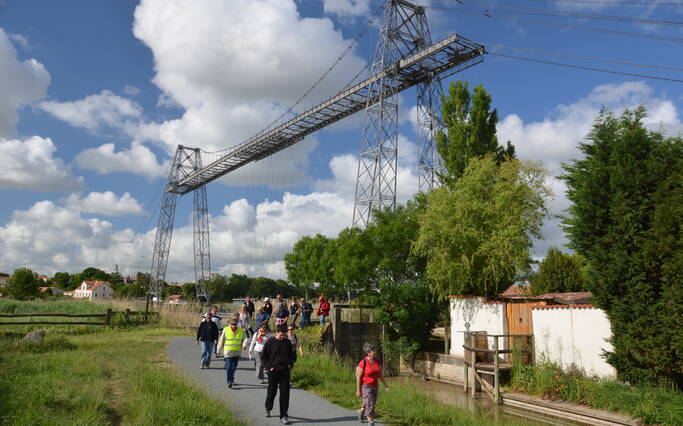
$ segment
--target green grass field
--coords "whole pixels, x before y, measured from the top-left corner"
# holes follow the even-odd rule
[[[22,331],[0,329],[0,424],[25,425],[185,425],[191,424],[214,425],[235,425],[239,423],[221,403],[210,398],[200,390],[188,384],[168,362],[166,356],[166,346],[169,337],[180,334],[176,331],[146,326],[130,330],[117,330],[87,327],[76,335],[49,328],[42,344],[33,346],[20,343]]]

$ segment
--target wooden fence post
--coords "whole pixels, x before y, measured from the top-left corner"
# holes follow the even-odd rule
[[[464,393],[466,394],[468,390],[468,382],[469,376],[468,365],[467,354],[468,354],[467,350],[464,351],[465,357],[464,362],[463,389]],[[465,331],[463,340],[467,346],[469,338],[469,333]]]
[[[124,321],[127,326],[129,322],[130,313],[130,309],[128,308],[126,308],[124,314]]]
[[[498,356],[499,358],[498,348],[499,350],[498,343],[498,336],[495,336],[494,339],[494,394],[495,404],[500,404],[499,385],[499,361]]]
[[[112,324],[112,313],[113,315],[112,309],[107,309],[106,313],[105,322],[106,325],[109,326]]]
[[[471,349],[470,354],[471,369],[470,374],[471,397],[474,399],[476,396],[476,351]],[[470,338],[470,347],[474,349],[476,346],[476,338],[474,333],[471,333]]]

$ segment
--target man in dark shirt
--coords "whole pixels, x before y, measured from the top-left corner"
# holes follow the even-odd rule
[[[307,301],[303,298],[301,300],[301,305],[302,315],[301,319],[300,328],[303,328],[309,325],[310,325],[310,321],[311,315],[313,311],[313,307],[312,304]]]
[[[212,320],[212,316],[211,312],[207,312],[204,317],[205,318],[198,328],[196,341],[198,346],[201,344],[201,358],[202,364],[201,369],[209,368],[212,353],[214,347],[217,343],[219,333],[217,324]]]
[[[247,312],[250,316],[252,319],[254,316],[255,310],[255,306],[250,296],[246,296],[245,301],[246,306],[247,304]]]
[[[268,418],[274,404],[274,400],[279,386],[280,391],[279,404],[281,422],[286,425],[290,424],[288,417],[288,412],[290,388],[290,370],[294,362],[291,342],[286,338],[287,330],[286,324],[277,327],[275,338],[268,339],[262,351],[261,358],[264,367],[268,372],[268,385],[267,396],[265,404],[265,413]]]

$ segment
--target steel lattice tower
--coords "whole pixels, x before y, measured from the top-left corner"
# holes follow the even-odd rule
[[[417,129],[419,149],[419,189],[425,192],[437,185],[441,160],[435,149],[433,136],[440,127],[437,117],[441,93],[440,76],[453,74],[480,63],[485,52],[485,47],[456,34],[452,34],[432,44],[424,8],[402,0],[387,0],[380,38],[373,60],[371,76],[312,107],[293,118],[265,130],[239,144],[217,153],[208,164],[202,164],[201,149],[179,146],[174,157],[163,196],[155,241],[150,278],[150,295],[160,298],[163,290],[178,196],[194,192],[193,225],[195,272],[197,283],[197,297],[200,302],[210,302],[208,282],[210,275],[209,223],[206,184],[250,163],[263,159],[303,140],[305,136],[347,117],[363,109],[367,110],[367,124],[364,129],[359,160],[354,211],[354,226],[364,226],[370,221],[372,210],[395,207],[397,186],[398,93],[417,85]]]
[[[439,184],[438,175],[443,165],[441,157],[436,148],[434,135],[443,127],[439,119],[442,93],[441,81],[438,75],[431,72],[424,81],[417,84],[416,88],[417,102],[417,114],[416,127],[418,143],[418,187],[420,192],[426,193]],[[419,36],[415,39],[421,50],[432,44],[431,35],[424,11],[415,17],[416,31]]]
[[[165,284],[164,282],[173,230],[175,212],[178,195],[177,188],[178,183],[183,179],[202,168],[201,151],[196,148],[190,148],[179,145],[176,152],[168,177],[168,181],[164,191],[156,234],[150,278],[150,295],[160,301]],[[210,256],[208,203],[205,185],[194,190],[193,226],[194,244],[195,276],[197,283],[197,299],[201,302],[209,302],[208,280],[210,275]]]
[[[398,94],[401,78],[395,72],[373,82],[369,90],[380,98],[379,102],[366,104],[366,125],[363,130],[359,159],[353,219],[353,226],[365,226],[371,219],[372,211],[395,207],[397,186],[398,130]],[[430,45],[431,39],[424,8],[402,0],[388,0],[378,43],[372,63],[372,73],[377,74],[394,66],[401,59],[412,55]],[[439,127],[436,117],[441,91],[440,80],[434,75],[428,75],[417,87],[419,163],[419,187],[421,191],[429,191],[436,183],[436,172],[441,163],[434,146],[433,135]]]

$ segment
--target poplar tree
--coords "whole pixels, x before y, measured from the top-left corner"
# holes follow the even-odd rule
[[[491,110],[492,97],[481,85],[475,87],[472,95],[469,91],[467,82],[457,81],[449,86],[448,95],[442,96],[442,118],[447,132],[439,131],[435,136],[436,147],[444,163],[444,171],[440,176],[443,183],[451,184],[462,176],[471,159],[479,158],[491,153],[495,154],[495,158],[499,162],[516,157],[514,148],[508,141],[505,147],[499,145],[496,130],[498,115],[496,109]]]

